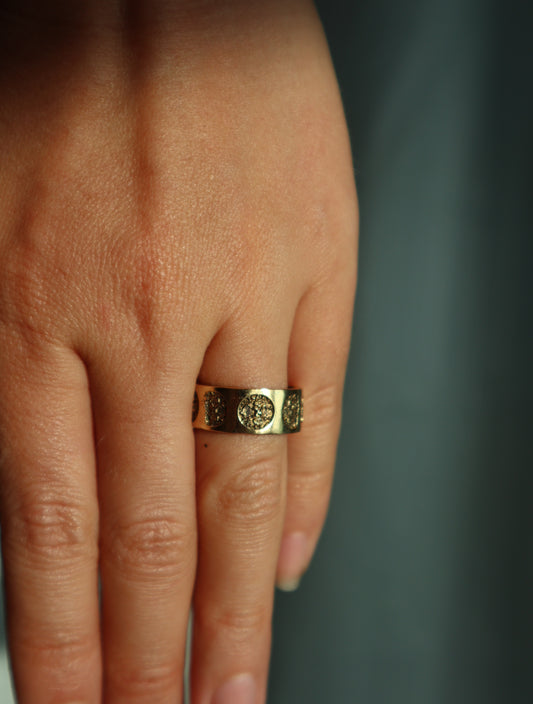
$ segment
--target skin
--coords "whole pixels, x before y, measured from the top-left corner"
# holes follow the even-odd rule
[[[274,584],[301,576],[312,558],[327,512],[333,475],[356,283],[357,205],[347,132],[338,90],[322,28],[311,3],[301,0],[202,2],[0,1],[0,504],[10,657],[19,704],[101,703],[174,704],[181,699],[187,621],[190,605],[194,610],[191,688],[192,704],[209,704],[216,689],[237,673],[251,673],[258,685],[253,704],[266,702]],[[191,430],[191,404],[196,381],[225,386],[303,387],[306,417],[301,434],[285,437],[234,436]],[[305,552],[291,564],[281,540],[296,531],[306,536]],[[99,614],[98,570],[103,591]]]

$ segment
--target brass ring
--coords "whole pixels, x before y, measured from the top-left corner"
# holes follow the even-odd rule
[[[260,388],[245,389],[197,384],[193,402],[192,417],[193,428],[226,433],[238,433],[259,435],[295,433],[300,431],[303,418],[303,403],[302,390],[297,388],[278,389]]]

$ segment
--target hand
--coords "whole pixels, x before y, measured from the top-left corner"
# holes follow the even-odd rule
[[[210,704],[217,689],[235,675],[249,672],[257,689],[246,701],[234,691],[216,703],[265,702],[274,582],[290,587],[308,566],[326,517],[334,465],[355,292],[357,209],[348,138],[338,91],[320,24],[309,2],[150,3],[129,3],[124,17],[115,14],[118,3],[85,2],[36,4],[27,0],[28,11],[12,11],[2,2],[0,78],[0,501],[10,655],[19,704],[177,702],[181,690],[188,611],[193,600],[194,624],[191,682],[193,704]],[[231,386],[302,387],[306,415],[301,434],[291,436],[236,436],[191,430],[191,405],[196,381]],[[100,569],[102,591],[101,624],[97,586]]]

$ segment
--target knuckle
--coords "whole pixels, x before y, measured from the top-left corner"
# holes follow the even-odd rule
[[[143,341],[149,342],[152,348],[159,341],[164,341],[168,325],[169,310],[174,317],[180,312],[176,291],[180,290],[181,270],[178,264],[172,239],[156,232],[149,231],[138,235],[129,252],[127,261],[125,266],[123,248],[117,249],[115,255],[117,262],[115,269],[118,278],[117,286],[123,296],[126,309],[132,318],[134,326]]]
[[[82,501],[53,493],[43,493],[36,495],[32,494],[24,496],[17,507],[4,519],[2,528],[5,533],[6,548],[20,549],[32,559],[41,559],[45,561],[71,561],[76,557],[97,559],[97,518]]]
[[[177,661],[161,662],[154,663],[146,662],[110,663],[106,675],[106,689],[114,696],[118,696],[127,701],[145,701],[151,703],[157,701],[155,697],[167,696],[171,693],[175,694],[180,682],[181,674]]]
[[[246,525],[261,525],[270,524],[278,518],[281,511],[283,491],[281,464],[279,457],[265,456],[248,460],[243,464],[235,468],[224,482],[219,486],[216,500],[218,509],[228,521]]]
[[[326,281],[339,281],[340,276],[346,276],[355,281],[357,262],[357,246],[359,226],[359,218],[356,200],[332,198],[326,201],[322,206],[314,209],[315,216],[311,230],[311,248],[320,254],[315,259],[318,270],[319,279]]]
[[[342,401],[341,394],[337,385],[333,384],[327,384],[310,391],[305,397],[304,402],[304,420],[303,427],[315,429],[322,429],[325,427],[338,427],[340,423],[342,411]],[[321,435],[329,441],[331,436],[322,430]]]
[[[331,490],[333,476],[333,467],[328,463],[321,463],[319,467],[313,466],[308,468],[304,468],[291,475],[291,499],[297,502],[300,506],[308,508],[307,514],[310,506],[316,506],[318,500],[321,506],[323,501],[328,501]]]
[[[292,515],[299,517],[298,521],[301,529],[310,536],[319,535],[323,528],[331,496],[332,476],[318,470],[310,471],[292,476],[290,484],[290,503]]]
[[[55,672],[60,679],[68,672],[73,673],[86,670],[88,662],[92,661],[99,652],[99,645],[92,634],[86,633],[75,634],[71,631],[57,630],[42,635],[34,628],[25,635],[18,634],[14,643],[19,656],[30,661],[48,672]]]
[[[144,516],[124,524],[115,526],[107,532],[102,548],[102,559],[107,562],[111,561],[121,570],[137,578],[144,576],[148,579],[153,579],[154,574],[179,577],[189,568],[195,553],[196,537],[193,525],[189,526],[171,516]]]
[[[264,633],[271,627],[272,611],[270,603],[254,604],[247,607],[240,604],[238,608],[230,607],[200,615],[202,628],[213,634],[213,638],[219,638],[222,633],[224,638],[233,643],[249,643],[252,636],[255,641],[258,633]]]
[[[54,316],[50,314],[50,295],[49,284],[51,280],[57,281],[58,272],[54,272],[52,277],[46,257],[34,248],[21,246],[20,250],[5,255],[2,264],[2,274],[0,286],[0,324],[7,328],[16,328],[28,342],[32,343],[54,339]]]

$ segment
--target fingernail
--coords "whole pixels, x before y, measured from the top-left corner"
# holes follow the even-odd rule
[[[242,674],[234,677],[222,685],[216,692],[211,704],[255,704],[257,695],[257,689],[254,678],[249,674]]]
[[[283,591],[293,591],[297,589],[300,583],[302,574],[306,566],[308,540],[306,535],[302,532],[294,532],[284,537],[282,541],[278,562],[278,571],[277,588]]]

